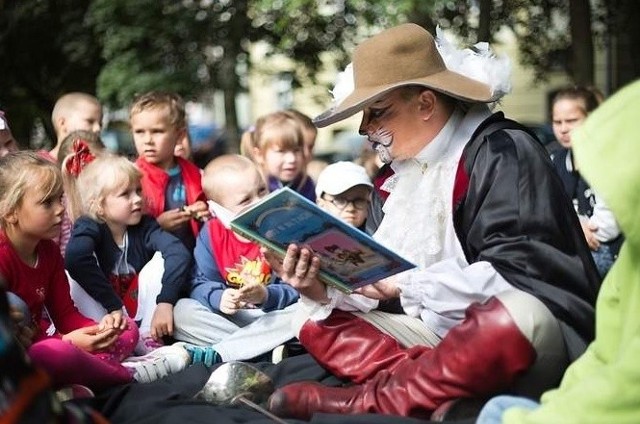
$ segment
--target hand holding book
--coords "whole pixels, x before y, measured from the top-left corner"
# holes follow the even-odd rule
[[[363,232],[331,215],[299,194],[285,187],[272,193],[234,218],[230,223],[231,229],[244,237],[255,241],[288,260],[281,269],[274,269],[284,281],[296,286],[312,285],[313,278],[308,275],[311,265],[319,267],[316,274],[320,280],[335,287],[344,292],[351,293],[356,289],[379,281],[394,274],[413,268],[415,265],[396,254]],[[287,249],[292,243],[300,249],[300,257],[287,255]],[[290,261],[294,260],[297,264],[292,269]],[[313,263],[319,259],[318,265]],[[311,259],[312,253],[316,259]]]
[[[285,281],[297,289],[299,293],[307,297],[320,303],[325,303],[328,299],[325,285],[318,277],[320,266],[320,260],[309,248],[302,248],[291,243],[288,247],[283,259],[278,253],[263,247],[262,252],[274,271]]]
[[[313,252],[309,249],[292,244],[288,247],[284,259],[263,247],[263,253],[268,261],[273,261],[272,268],[277,267],[279,275],[284,275],[283,280],[288,282],[298,290],[299,292],[307,297],[320,303],[324,303],[328,300],[325,284],[318,277],[320,259],[313,256]],[[358,288],[354,292],[372,299],[382,300],[396,298],[401,294],[395,278],[392,276],[371,284]],[[315,257],[315,264],[311,263]]]

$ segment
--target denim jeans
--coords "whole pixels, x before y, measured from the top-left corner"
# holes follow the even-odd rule
[[[597,250],[591,252],[600,276],[604,278],[615,261],[616,257],[611,246],[607,244],[602,243]]]

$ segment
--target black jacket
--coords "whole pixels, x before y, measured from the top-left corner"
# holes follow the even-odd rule
[[[123,307],[122,303],[108,279],[120,255],[120,249],[116,244],[107,225],[98,223],[87,217],[80,217],[75,223],[65,254],[65,267],[73,279],[77,281],[84,290],[110,312]],[[162,289],[156,300],[173,304],[185,294],[188,284],[188,277],[192,262],[192,255],[178,238],[160,228],[155,219],[144,215],[140,223],[127,228],[129,243],[127,254],[127,261],[138,273],[157,251],[161,252],[164,259],[164,271],[162,279]]]

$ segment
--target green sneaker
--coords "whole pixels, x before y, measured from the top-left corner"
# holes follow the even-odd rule
[[[198,363],[202,363],[206,366],[209,367],[215,364],[224,362],[219,354],[213,347],[209,346],[199,346],[183,342],[179,342],[175,345],[181,345],[190,355],[192,364]]]

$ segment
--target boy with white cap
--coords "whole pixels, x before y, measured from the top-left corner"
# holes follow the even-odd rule
[[[360,229],[364,229],[364,224],[367,218],[371,192],[373,185],[364,168],[352,162],[340,161],[327,166],[320,174],[316,186],[316,203],[323,209],[344,221]]]

